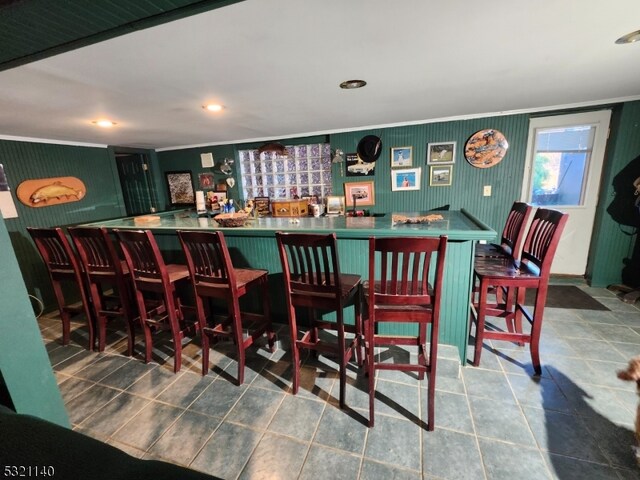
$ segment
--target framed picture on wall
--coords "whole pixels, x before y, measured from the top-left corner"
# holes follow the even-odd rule
[[[375,172],[375,162],[367,162],[363,161],[357,153],[346,154],[346,176],[373,176]]]
[[[412,146],[406,147],[397,147],[391,148],[391,168],[408,167],[412,166]]]
[[[392,191],[399,191],[420,190],[421,172],[421,168],[394,170],[391,171],[392,183]]]
[[[200,173],[199,176],[199,183],[200,189],[210,189],[215,187],[214,180],[214,175],[210,173]]]
[[[349,182],[344,184],[345,200],[350,206],[355,196],[355,203],[359,206],[371,206],[375,205],[375,199],[374,184],[373,180],[368,182]]]
[[[442,142],[438,143],[429,143],[427,146],[427,164],[431,165],[436,164],[451,164],[455,162],[455,158],[456,142]]]
[[[343,215],[345,211],[345,197],[341,196],[327,196],[326,201],[326,215]]]
[[[430,186],[452,186],[452,171],[453,165],[432,165],[430,168]]]
[[[193,187],[191,171],[172,171],[165,173],[165,176],[168,188],[170,204],[175,206],[184,205],[193,205],[195,202],[195,195]]]

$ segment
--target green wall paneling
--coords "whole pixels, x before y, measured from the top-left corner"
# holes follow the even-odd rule
[[[10,396],[13,406],[18,413],[29,414],[51,421],[62,426],[69,427],[69,421],[41,335],[13,249],[9,247],[10,241],[4,220],[0,217],[0,256],[0,276],[3,280],[3,285],[0,289],[0,333],[0,372]]]
[[[375,206],[370,209],[375,212],[410,211],[422,211],[448,204],[454,209],[466,208],[496,231],[501,231],[511,205],[520,196],[528,130],[528,115],[511,115],[469,120],[435,123],[335,134],[330,135],[332,148],[340,148],[346,153],[355,153],[360,138],[370,134],[380,136],[383,145],[380,157],[376,162],[375,174],[371,176],[346,177],[346,163],[333,165],[333,188],[337,195],[344,195],[344,182],[374,180],[375,192]],[[509,143],[509,150],[503,161],[491,168],[481,169],[472,166],[464,159],[464,144],[473,133],[484,128],[494,128],[504,133]],[[410,168],[422,167],[421,189],[417,191],[391,192],[391,176],[390,155],[391,147],[413,146],[413,164]],[[426,163],[427,143],[456,141],[456,153],[451,186],[429,186],[429,167]],[[483,185],[492,185],[492,197],[483,197]]]
[[[213,153],[214,163],[221,161],[226,158],[234,159],[232,176],[236,182],[235,186],[228,190],[228,197],[242,200],[242,179],[239,171],[238,150],[256,149],[267,142],[252,142],[232,145],[217,145],[197,147],[185,149],[161,151],[157,153],[162,177],[162,189],[166,194],[167,188],[163,175],[168,171],[188,170],[192,172],[194,190],[200,190],[199,183],[199,173],[213,173],[216,183],[225,180],[227,176],[218,172],[213,168],[202,168],[200,156],[203,153]],[[288,145],[299,145],[309,143],[321,143],[329,141],[327,136],[313,136],[281,140],[281,143]]]
[[[115,161],[107,148],[89,147],[0,140],[0,161],[4,166],[18,214],[18,218],[5,220],[28,291],[42,299],[48,310],[55,305],[48,276],[41,259],[26,230],[28,226],[41,227],[63,226],[125,216],[125,211]],[[83,181],[87,189],[86,196],[80,201],[61,204],[48,207],[33,208],[25,205],[18,201],[15,192],[19,184],[26,180],[61,176],[75,176]]]
[[[599,287],[605,287],[611,284],[621,283],[621,273],[624,266],[623,260],[631,256],[638,237],[634,228],[617,224],[605,210],[615,195],[612,183],[614,177],[633,159],[640,155],[640,101],[625,103],[614,111],[611,129],[603,175],[588,269],[588,277],[592,286]],[[635,180],[630,178],[630,185]]]

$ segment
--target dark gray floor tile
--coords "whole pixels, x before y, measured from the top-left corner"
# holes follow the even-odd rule
[[[481,438],[480,437],[479,442],[486,473],[487,480],[494,480],[529,479],[533,480],[548,479],[552,478],[544,460],[539,450],[524,448],[518,445],[513,445]]]
[[[94,362],[97,358],[96,353],[70,345],[63,348],[65,349],[73,349],[77,352],[52,366],[53,370],[57,372],[73,375],[78,371]],[[56,350],[52,353],[55,353],[59,350]]]
[[[423,474],[441,478],[461,480],[476,480],[484,478],[483,467],[475,436],[460,433],[436,427],[435,431],[427,432],[423,435]]]
[[[600,335],[604,340],[618,342],[622,342],[640,344],[640,337],[633,327],[619,325],[591,324],[590,327]]]
[[[306,399],[298,396],[290,395],[286,395],[268,428],[270,432],[291,436],[303,441],[310,441],[315,433],[324,410],[326,403],[314,400]]]
[[[98,382],[103,378],[122,367],[129,362],[132,361],[130,357],[126,357],[118,355],[97,354],[96,360],[89,365],[74,373],[74,376],[91,381]]]
[[[625,480],[640,480],[640,469],[636,468],[632,469],[616,469],[617,474],[619,475],[620,479]]]
[[[59,388],[62,396],[65,403],[67,403],[74,398],[95,384],[89,381],[73,377],[69,377],[63,382],[59,384]]]
[[[578,321],[565,321],[552,323],[551,326],[558,336],[565,338],[575,339],[596,340],[603,340],[603,339],[599,331],[593,328],[594,326],[599,324],[588,323],[578,319]]]
[[[504,373],[491,371],[473,367],[467,367],[463,369],[463,377],[468,395],[478,396],[482,397],[491,398],[505,402],[516,402],[510,387],[510,386]]]
[[[617,323],[621,325],[625,325],[631,327],[640,327],[640,311],[635,313],[631,312],[611,312],[611,315],[616,319]]]
[[[375,402],[374,406],[375,412],[388,415],[407,418],[413,421],[418,421],[420,414],[420,388],[416,385],[411,385],[388,381],[379,378],[376,384]],[[423,393],[426,397],[426,389]]]
[[[330,368],[319,368],[304,366],[300,369],[300,382],[298,395],[307,398],[319,400],[327,400],[329,397],[334,384],[338,375],[336,371]]]
[[[550,470],[553,478],[560,480],[582,480],[586,479],[593,480],[614,480],[619,479],[615,469],[609,466],[580,460],[560,455],[550,454],[543,452]]]
[[[328,405],[323,414],[317,432],[312,442],[358,454],[362,454],[364,447],[367,428],[364,424],[353,416],[353,412],[347,411],[343,411],[334,406]]]
[[[299,479],[302,480],[313,480],[325,478],[335,480],[350,480],[358,478],[358,474],[360,467],[361,457],[341,452],[316,445],[313,445],[310,450],[304,463]]]
[[[620,342],[610,342],[613,348],[621,354],[625,360],[627,360],[635,356],[640,354],[640,347],[636,344]]]
[[[473,429],[473,425],[466,395],[462,395],[436,391],[435,402],[435,426],[467,433],[474,433]],[[422,408],[423,416],[426,416],[427,408],[427,399],[426,392],[423,392],[422,399]]]
[[[547,410],[542,410],[530,407],[524,407],[525,415],[540,448],[556,454],[564,455],[595,462],[604,463],[606,459],[598,447],[599,442],[590,434],[581,417]]]
[[[364,453],[366,457],[389,464],[414,470],[420,470],[420,446],[421,426],[409,421],[383,415],[377,415],[375,421],[375,427],[369,430]]]
[[[526,405],[569,413],[573,413],[573,407],[562,391],[553,380],[547,378],[508,374],[507,377],[514,393],[520,405]]]
[[[290,391],[292,380],[292,363],[282,360],[281,361],[275,362],[270,361],[254,380],[251,384],[252,387],[255,386],[262,388],[286,392]]]
[[[220,424],[220,420],[193,412],[186,411],[159,439],[149,450],[149,453],[178,464],[185,465],[189,465],[209,438]]]
[[[493,370],[501,372],[502,370],[499,360],[492,347],[490,341],[483,341],[483,349],[481,354],[480,365],[481,368],[487,370]],[[474,359],[474,344],[472,344],[467,347],[467,360],[464,367],[470,367]]]
[[[363,462],[359,479],[362,480],[378,480],[382,479],[389,480],[419,480],[422,478],[420,473],[402,469],[366,459]]]
[[[220,377],[216,378],[191,405],[189,410],[221,418],[225,417],[240,397],[247,389],[247,385],[238,386]]]
[[[155,398],[166,388],[171,384],[177,380],[181,373],[175,374],[167,368],[158,367],[151,370],[145,375],[141,376],[137,381],[127,388],[128,392],[144,396],[148,398]]]
[[[599,341],[581,340],[576,346],[575,351],[579,357],[592,360],[605,361],[612,361],[616,362],[625,361],[626,357],[610,347],[612,346],[609,341]],[[640,350],[640,346],[636,347]]]
[[[308,448],[308,444],[299,442],[289,438],[273,435],[266,433],[259,443],[241,474],[239,478],[249,480],[270,480],[276,478],[297,478],[302,468],[303,464]]]
[[[254,449],[262,437],[262,433],[237,425],[224,422],[214,433],[189,467],[220,477],[224,479],[233,479],[237,478],[252,454]]]
[[[79,424],[122,392],[98,385],[94,385],[65,404],[66,409],[69,415],[69,418],[72,424]]]
[[[101,384],[124,390],[128,388],[145,375],[159,366],[152,363],[147,364],[135,359],[100,380]]]
[[[474,397],[469,398],[472,417],[474,422],[477,435],[481,437],[487,437],[530,447],[535,447],[536,443],[528,426],[524,416],[519,406],[509,403],[500,402],[493,399]]]
[[[128,422],[144,408],[148,405],[150,401],[141,397],[133,395],[123,392],[97,411],[83,422],[82,426],[105,435],[110,436]]]
[[[634,435],[634,428],[617,425],[606,418],[601,416],[588,418],[587,428],[596,439],[601,450],[608,461],[612,465],[628,469],[637,469],[638,465],[635,453],[631,447],[637,444]]]
[[[245,425],[257,429],[266,429],[286,394],[282,392],[262,389],[255,387],[249,387],[240,400],[231,410],[226,419],[228,421]]]
[[[85,353],[84,357],[92,353],[81,347],[72,345],[63,346],[57,342],[52,343],[58,346],[58,348],[54,348],[48,351],[48,355],[52,366],[53,366],[56,371],[58,370],[57,365],[66,360],[67,360],[80,353]]]
[[[113,438],[121,442],[146,451],[178,418],[185,410],[156,402],[152,402],[141,411],[125,425],[113,435]]]
[[[614,312],[619,312],[638,313],[638,309],[634,305],[625,303],[621,301],[617,298],[599,298],[598,301],[608,308]]]
[[[461,394],[465,394],[464,382],[461,374],[458,378],[443,377],[437,376],[435,385],[437,390],[452,393]],[[424,389],[428,387],[428,382],[422,382],[420,387]]]
[[[174,382],[167,387],[157,398],[157,400],[179,407],[186,408],[213,382],[213,378],[208,376],[202,376],[198,373],[186,372]]]
[[[610,361],[606,362],[594,360],[590,362],[588,366],[593,375],[591,381],[591,383],[603,386],[622,389],[635,390],[636,386],[631,382],[621,382],[619,378],[617,378],[617,371],[626,369],[627,363],[623,361],[618,362]]]
[[[619,317],[620,314],[615,312],[610,311],[588,310],[575,310],[577,317],[582,321],[590,323],[611,324],[611,325],[622,324]]]

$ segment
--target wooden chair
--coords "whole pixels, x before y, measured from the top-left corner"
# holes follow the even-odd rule
[[[539,342],[547,293],[551,265],[568,215],[555,210],[538,209],[528,230],[520,261],[513,257],[508,257],[475,259],[474,280],[477,287],[477,297],[472,300],[471,323],[476,325],[473,366],[479,366],[484,339],[496,339],[530,344],[533,368],[536,374],[541,374],[539,354]],[[507,331],[486,328],[486,316],[505,318]],[[536,289],[533,316],[524,305],[526,289]],[[496,298],[496,303],[490,303],[488,294],[493,288],[503,290],[505,298]],[[522,326],[523,315],[532,327],[530,333],[523,333]]]
[[[301,361],[299,351],[303,348],[336,356],[339,365],[340,387],[339,400],[341,409],[345,407],[346,369],[355,349],[358,365],[362,363],[361,341],[362,332],[361,297],[361,276],[341,273],[338,258],[336,234],[299,234],[276,232],[276,238],[282,266],[285,286],[285,295],[291,338],[293,373],[293,395],[299,390]],[[295,309],[305,307],[309,310],[310,327],[299,340],[298,333],[299,327]],[[343,309],[351,303],[355,305],[355,325],[346,325],[344,321]],[[317,318],[317,310],[330,310],[336,312],[336,322],[322,321]],[[337,342],[326,341],[320,338],[320,330],[337,330]],[[354,333],[353,339],[347,339],[344,333]]]
[[[61,228],[37,228],[29,227],[27,228],[47,268],[52,284],[53,291],[58,305],[63,329],[62,345],[68,345],[70,338],[70,321],[71,315],[83,311],[86,317],[89,339],[88,350],[93,350],[95,342],[94,325],[88,298],[83,280],[81,267],[71,246]],[[70,283],[75,285],[79,291],[82,304],[82,308],[67,302],[65,296],[63,283]]]
[[[527,226],[530,218],[533,212],[533,207],[523,202],[514,202],[507,218],[504,228],[502,232],[500,244],[476,244],[475,257],[513,257],[518,259],[522,248],[522,244],[524,240]]]
[[[98,348],[100,352],[104,351],[106,343],[106,326],[109,319],[116,317],[121,317],[125,319],[128,337],[127,355],[133,356],[135,338],[135,325],[137,318],[135,307],[132,302],[132,292],[131,277],[125,261],[120,259],[106,228],[74,227],[68,229],[77,251],[84,274],[87,287],[97,328]],[[113,295],[105,296],[105,287],[110,287],[114,289]]]
[[[151,231],[147,230],[124,230],[114,229],[119,240],[132,278],[136,302],[145,339],[145,362],[151,362],[153,345],[152,332],[158,330],[170,330],[174,346],[174,372],[178,372],[181,367],[182,353],[182,340],[187,332],[197,330],[197,321],[188,321],[184,315],[184,308],[176,291],[176,284],[189,278],[188,266],[175,264],[165,264],[159,248]],[[158,304],[150,303],[147,298],[150,294],[155,296],[159,302]]]
[[[366,363],[369,380],[369,407],[370,411],[369,426],[374,427],[375,370],[417,371],[420,381],[428,374],[428,397],[427,430],[434,430],[435,386],[439,323],[447,237],[441,236],[437,238],[417,237],[376,238],[369,239],[369,281],[365,283],[365,299],[368,305],[368,315],[364,323],[365,329]],[[375,362],[375,347],[395,345],[415,346],[418,350],[417,363],[389,363]],[[409,336],[377,333],[381,324],[386,322],[415,324],[417,334]]]
[[[270,350],[273,351],[275,337],[270,316],[270,306],[268,288],[268,270],[234,268],[230,256],[223,233],[219,232],[178,231],[178,235],[185,254],[194,292],[197,316],[201,333],[203,354],[202,375],[206,375],[209,368],[209,338],[221,337],[232,338],[237,348],[238,366],[237,382],[240,386],[244,382],[245,350],[266,332]],[[241,312],[239,299],[254,288],[262,293],[262,314]],[[216,324],[213,320],[213,315],[208,315],[204,304],[207,297],[223,300],[227,303],[228,316],[220,323]],[[252,322],[248,329],[251,333],[244,339],[242,319]]]

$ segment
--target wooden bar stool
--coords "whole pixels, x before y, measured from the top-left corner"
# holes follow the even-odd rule
[[[100,352],[104,351],[106,343],[106,327],[108,320],[117,317],[124,317],[126,325],[128,338],[127,355],[133,356],[135,337],[135,324],[137,317],[132,300],[132,292],[131,277],[125,261],[120,259],[106,228],[74,227],[68,229],[77,251],[84,274],[87,287],[97,328],[98,348]],[[105,287],[110,287],[114,289],[113,295],[105,296]]]
[[[88,298],[82,275],[81,267],[71,246],[61,228],[37,228],[29,227],[27,228],[47,268],[52,284],[53,290],[59,309],[63,330],[62,344],[67,345],[70,339],[70,316],[81,311],[85,314],[87,323],[89,339],[88,350],[93,350],[95,342],[94,325]],[[82,302],[82,307],[78,308],[66,300],[63,287],[64,282],[73,284],[78,288]]]
[[[145,338],[145,363],[151,362],[153,345],[152,332],[159,330],[170,330],[174,346],[174,372],[178,372],[181,367],[182,353],[182,340],[186,333],[197,330],[197,321],[188,320],[184,315],[184,309],[176,290],[176,283],[189,279],[189,271],[185,265],[171,264],[166,265],[151,230],[122,230],[114,229],[119,240],[132,278],[136,302]],[[153,295],[159,303],[152,303],[147,300],[148,295]]]
[[[529,343],[534,371],[537,375],[541,374],[539,354],[539,343],[551,265],[568,215],[555,210],[538,209],[534,217],[526,237],[520,261],[513,257],[508,257],[475,259],[474,280],[477,290],[477,299],[472,300],[470,322],[476,326],[473,366],[479,366],[484,338]],[[486,328],[486,316],[505,318],[507,330],[503,332],[496,327]],[[533,316],[524,305],[526,289],[536,289]],[[489,303],[488,294],[493,288],[502,290],[506,298],[498,297],[495,303]],[[522,326],[523,315],[531,326],[531,333],[523,333]]]
[[[475,257],[496,257],[505,256],[519,258],[525,236],[527,226],[530,218],[533,212],[533,207],[523,202],[514,202],[506,220],[499,244],[476,244]]]
[[[338,259],[336,234],[298,234],[275,232],[282,266],[285,286],[285,294],[291,338],[293,373],[293,394],[297,394],[299,388],[301,363],[300,350],[304,348],[337,356],[340,380],[340,409],[345,407],[346,367],[355,349],[358,365],[362,362],[361,276],[341,273]],[[308,308],[310,319],[310,327],[299,340],[296,309],[301,307]],[[355,325],[345,325],[343,309],[352,302],[355,306]],[[317,310],[336,311],[336,322],[331,322],[317,319]],[[337,331],[337,342],[321,340],[319,333],[320,329]],[[354,334],[353,339],[346,339],[345,332]]]
[[[268,270],[234,268],[229,253],[223,233],[219,232],[177,231],[185,254],[194,292],[197,315],[201,332],[203,356],[202,375],[206,375],[209,368],[209,339],[217,337],[232,338],[236,346],[238,359],[237,384],[241,385],[244,381],[245,359],[245,350],[264,334],[267,335],[269,349],[273,352],[275,336],[271,321],[268,288]],[[262,314],[241,312],[239,299],[254,288],[262,293]],[[206,315],[205,298],[214,298],[226,301],[228,314],[222,322],[217,324],[213,320],[213,315]],[[248,327],[251,333],[244,339],[242,319],[253,323]]]
[[[365,299],[368,305],[368,314],[364,324],[365,329],[366,363],[369,380],[369,405],[370,413],[369,426],[374,427],[375,370],[417,371],[420,381],[428,374],[428,397],[427,430],[434,430],[435,388],[439,323],[447,236],[435,238],[419,237],[369,238],[369,279],[365,284]],[[375,347],[395,345],[417,346],[417,363],[391,363],[375,362]],[[414,323],[417,332],[414,336],[377,333],[382,323],[401,323]]]

